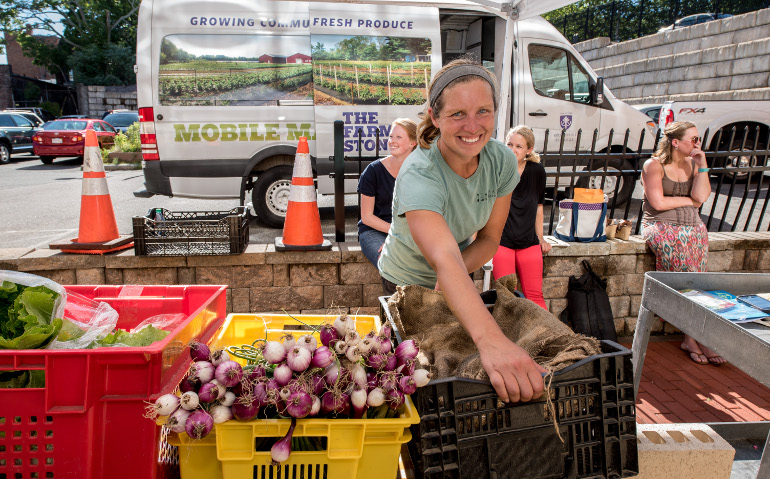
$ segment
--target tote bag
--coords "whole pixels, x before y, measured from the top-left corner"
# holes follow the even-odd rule
[[[554,233],[557,238],[569,242],[601,242],[606,241],[605,229],[606,225],[607,206],[606,197],[600,189],[587,189],[575,188],[575,198],[559,201],[559,220]]]

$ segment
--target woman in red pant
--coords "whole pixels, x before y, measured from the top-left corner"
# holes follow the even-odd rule
[[[546,177],[545,169],[540,163],[539,155],[533,151],[535,139],[531,129],[522,124],[508,131],[506,138],[506,144],[515,154],[518,161],[518,170],[521,180],[512,193],[510,208],[499,247],[493,258],[493,277],[496,279],[513,273],[517,274],[520,287],[526,298],[547,309],[542,293],[543,265],[543,254],[551,250],[551,245],[543,239],[543,206]]]

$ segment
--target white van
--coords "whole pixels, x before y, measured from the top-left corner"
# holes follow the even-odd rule
[[[268,225],[280,227],[285,216],[295,150],[299,136],[308,137],[319,194],[333,194],[333,121],[344,120],[345,154],[356,155],[360,135],[364,157],[386,156],[390,123],[397,117],[415,118],[424,108],[429,80],[447,61],[471,52],[499,77],[502,91],[497,127],[500,138],[509,126],[523,123],[532,127],[542,147],[545,129],[550,129],[549,145],[559,144],[562,128],[566,131],[563,151],[575,151],[576,129],[583,128],[580,149],[589,150],[594,129],[599,129],[598,145],[607,145],[610,129],[614,129],[613,146],[621,147],[625,130],[630,129],[629,145],[637,145],[648,117],[613,97],[582,57],[555,28],[537,15],[568,4],[571,0],[545,0],[514,6],[491,2],[357,1],[330,2],[203,0],[144,0],[139,10],[137,53],[137,93],[141,127],[145,189],[134,193],[138,196],[162,195],[213,198],[245,198],[250,190],[256,214]],[[614,159],[609,168],[628,169],[635,167]],[[357,180],[347,179],[346,192],[355,193]],[[630,195],[633,185],[628,180],[618,196]]]

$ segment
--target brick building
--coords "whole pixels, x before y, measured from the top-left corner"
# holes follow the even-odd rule
[[[21,47],[16,40],[15,36],[6,32],[5,37],[6,44],[5,49],[7,58],[7,62],[13,74],[35,79],[39,80],[55,82],[56,77],[43,67],[33,64],[33,59],[24,55]],[[37,36],[35,37],[49,45],[56,46],[60,40],[56,37],[50,36]]]

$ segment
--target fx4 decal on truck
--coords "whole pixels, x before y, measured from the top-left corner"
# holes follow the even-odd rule
[[[679,114],[702,114],[706,112],[706,108],[684,108],[680,109]]]

